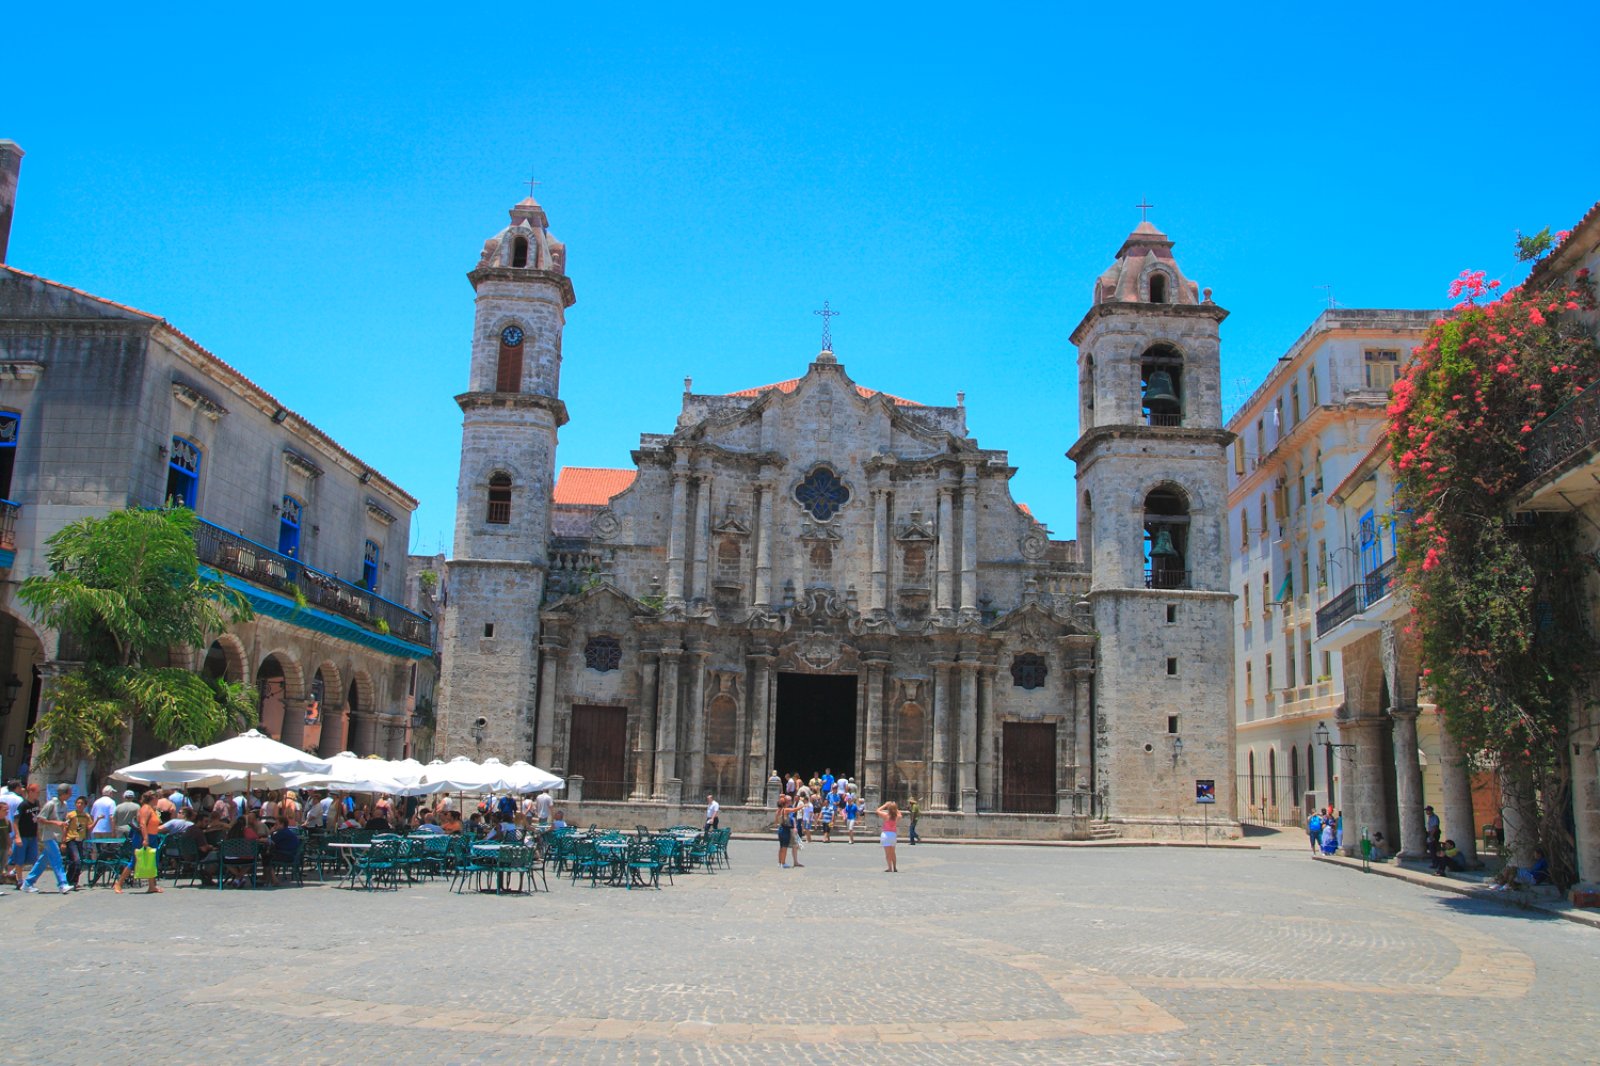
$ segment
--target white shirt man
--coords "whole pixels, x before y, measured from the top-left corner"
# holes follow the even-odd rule
[[[707,806],[705,816],[705,830],[711,830],[718,828],[718,819],[720,810],[720,806],[711,794],[707,794]]]
[[[535,802],[538,821],[540,825],[549,824],[552,810],[552,800],[548,792],[540,792]]]
[[[107,785],[91,806],[90,813],[92,819],[91,836],[108,836],[114,833],[113,818],[116,806],[115,789]]]

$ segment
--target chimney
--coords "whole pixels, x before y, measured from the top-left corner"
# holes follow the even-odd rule
[[[21,160],[24,153],[14,141],[0,139],[0,265],[5,263],[15,203]]]

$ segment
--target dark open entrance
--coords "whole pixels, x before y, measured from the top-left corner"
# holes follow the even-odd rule
[[[780,774],[798,772],[805,778],[829,768],[836,775],[857,776],[856,740],[857,680],[856,675],[817,675],[778,673],[774,759],[775,767]]]

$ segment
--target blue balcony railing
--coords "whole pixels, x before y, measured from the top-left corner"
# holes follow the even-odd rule
[[[308,604],[356,622],[367,629],[426,647],[432,647],[432,621],[366,589],[316,569],[201,518],[196,528],[196,545],[200,562],[293,598],[297,588]]]

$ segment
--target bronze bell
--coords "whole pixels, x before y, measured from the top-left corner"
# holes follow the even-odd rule
[[[1159,557],[1177,557],[1177,552],[1170,531],[1163,527],[1156,533],[1150,553],[1152,559]]]
[[[1151,373],[1148,379],[1144,396],[1145,406],[1154,414],[1178,414],[1181,410],[1181,403],[1174,390],[1170,374],[1166,370],[1158,369]]]

